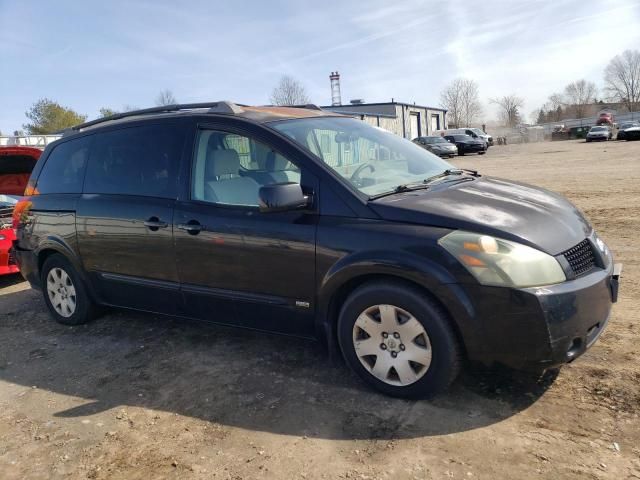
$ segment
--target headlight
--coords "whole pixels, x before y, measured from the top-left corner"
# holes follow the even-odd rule
[[[560,265],[555,258],[541,251],[515,242],[470,232],[462,231],[454,231],[441,238],[438,243],[459,260],[476,279],[483,285],[503,286],[521,288],[559,283],[565,281],[566,277]]]
[[[594,234],[594,237],[596,245],[600,251],[604,256],[607,256],[609,252],[608,253],[608,248],[605,243],[601,240],[597,234]]]

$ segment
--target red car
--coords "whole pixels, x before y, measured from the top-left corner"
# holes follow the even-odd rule
[[[601,112],[596,122],[596,125],[600,126],[601,125],[613,125],[614,118],[613,117],[612,113],[606,112]]]
[[[28,182],[30,174],[42,152],[37,148],[21,146],[11,146],[7,147],[0,147],[0,275],[15,273],[19,271],[12,253],[12,243],[15,238],[12,222],[15,205],[23,194]]]

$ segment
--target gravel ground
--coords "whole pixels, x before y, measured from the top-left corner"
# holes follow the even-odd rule
[[[487,155],[453,159],[456,166],[479,169],[482,173],[538,184],[566,195],[583,210],[624,266],[620,297],[607,330],[596,345],[577,361],[537,382],[517,375],[465,373],[448,393],[432,401],[406,401],[387,398],[368,390],[343,366],[331,365],[320,347],[314,343],[235,330],[198,323],[115,310],[85,327],[65,327],[50,321],[40,296],[17,277],[0,278],[0,477],[4,479],[43,478],[142,479],[159,478],[202,479],[296,478],[415,479],[436,478],[613,478],[640,478],[640,356],[639,352],[640,264],[636,256],[640,248],[640,142],[611,142],[595,144],[569,141],[492,148]]]

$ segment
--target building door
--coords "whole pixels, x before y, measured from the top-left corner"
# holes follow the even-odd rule
[[[410,116],[410,140],[412,140],[421,136],[420,125],[420,118],[418,113],[411,113]]]
[[[437,114],[432,114],[431,117],[431,126],[432,132],[439,130],[440,130],[440,116]]]

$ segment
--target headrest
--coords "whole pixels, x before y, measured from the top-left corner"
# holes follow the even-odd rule
[[[208,177],[217,177],[225,175],[239,175],[240,161],[237,151],[233,149],[227,149],[225,150],[211,150],[207,152],[206,173]]]
[[[278,171],[282,171],[286,169],[288,162],[288,160],[281,155],[277,154],[273,151],[269,151],[266,159],[265,170],[273,172]]]

